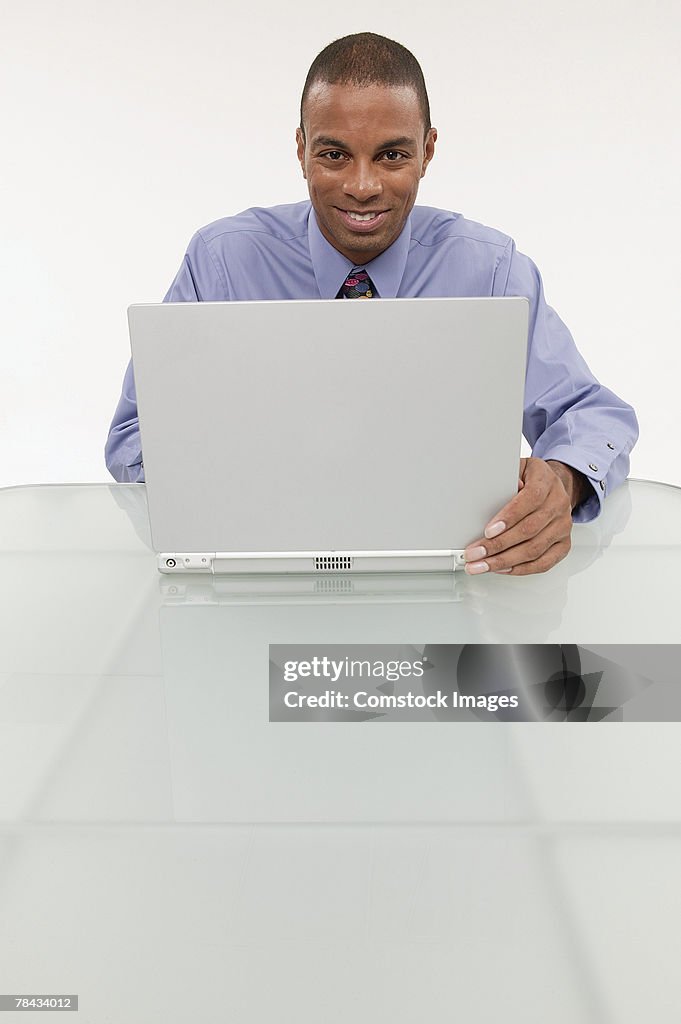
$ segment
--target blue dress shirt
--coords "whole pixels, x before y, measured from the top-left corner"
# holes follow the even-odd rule
[[[634,410],[598,383],[581,357],[566,326],[545,301],[541,277],[532,260],[517,251],[512,238],[454,213],[416,205],[396,242],[366,265],[379,297],[524,296],[531,302],[525,389],[523,432],[537,458],[558,460],[582,472],[593,485],[593,494],[573,512],[574,521],[587,521],[598,515],[604,496],[621,483],[629,471],[629,453],[639,434]],[[178,273],[165,297],[164,302],[335,298],[353,265],[322,236],[309,201],[266,209],[256,208],[215,222],[199,230],[191,240]],[[144,476],[133,371],[129,364],[106,446],[106,463],[113,477],[120,482],[143,482]]]

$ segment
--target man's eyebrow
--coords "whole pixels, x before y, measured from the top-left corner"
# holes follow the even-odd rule
[[[387,141],[381,144],[377,148],[376,152],[398,148],[415,148],[416,142],[412,137],[402,136]],[[350,148],[347,143],[341,140],[326,136],[317,136],[312,140],[311,145],[314,149],[321,146],[329,146],[341,150],[346,150]]]
[[[311,143],[312,147],[329,146],[339,149],[347,149],[348,147],[346,143],[340,140],[325,136],[316,136]]]
[[[416,146],[416,142],[412,137],[402,136],[385,142],[377,148],[380,150],[387,150],[397,148],[413,148]]]

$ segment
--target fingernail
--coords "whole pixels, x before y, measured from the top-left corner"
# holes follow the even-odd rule
[[[494,571],[498,574],[507,574],[512,572],[512,568],[507,568],[509,569],[499,570]]]
[[[487,552],[485,548],[481,546],[477,546],[466,550],[464,553],[465,562],[472,562],[486,557]]]
[[[465,567],[465,571],[469,574],[479,574],[487,572],[489,568],[488,564],[484,560],[479,562],[467,563]]]
[[[506,524],[500,520],[488,526],[484,531],[484,535],[487,539],[491,539],[502,533],[506,528]]]

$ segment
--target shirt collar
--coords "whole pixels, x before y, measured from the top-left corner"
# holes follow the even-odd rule
[[[314,210],[311,205],[308,223],[308,235],[310,254],[318,288],[322,298],[335,299],[350,270],[359,265],[352,263],[329,243],[322,233],[318,225]],[[385,298],[396,298],[404,272],[411,238],[411,217],[409,217],[401,233],[389,248],[366,264],[360,265],[366,268],[375,286],[379,296]]]

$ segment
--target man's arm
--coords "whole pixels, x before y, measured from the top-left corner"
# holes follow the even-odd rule
[[[484,536],[467,546],[467,573],[494,571],[522,575],[546,571],[569,553],[572,522],[588,522],[600,513],[604,497],[627,477],[630,451],[638,437],[638,425],[632,408],[598,382],[579,353],[567,328],[545,300],[541,278],[535,265],[510,243],[497,272],[503,287],[495,287],[495,294],[526,296],[530,302],[530,313],[523,431],[532,447],[532,458],[521,460],[519,492],[485,525]]]
[[[638,437],[638,425],[633,408],[598,381],[579,352],[567,327],[546,301],[541,277],[535,264],[512,246],[504,295],[526,295],[530,302],[530,313],[523,424],[523,433],[531,445],[533,457],[562,463],[574,469],[589,481],[589,488],[583,501],[574,508],[573,522],[587,522],[599,515],[604,498],[625,480],[629,470],[629,454]]]
[[[116,481],[122,483],[144,482],[144,474],[132,361],[127,368],[123,383],[122,392],[110,428],[105,448],[105,459],[107,468]]]
[[[133,368],[131,360],[125,374],[121,396],[111,423],[105,449],[105,459],[107,468],[116,481],[123,483],[145,482]],[[213,267],[204,251],[205,246],[198,234],[193,238],[181,267],[165,297],[164,302],[200,301],[203,286],[196,282],[207,277]]]

